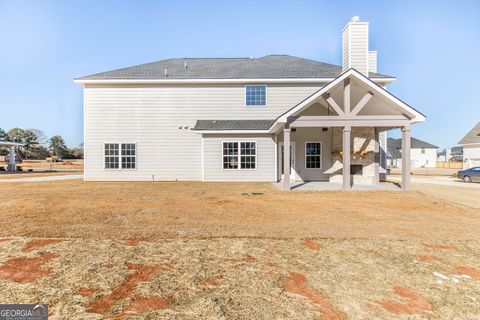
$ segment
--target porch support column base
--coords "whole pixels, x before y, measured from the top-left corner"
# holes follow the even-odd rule
[[[350,143],[351,135],[351,127],[346,125],[343,129],[343,190],[350,190],[351,188],[351,173],[350,169],[351,159],[351,150],[350,152],[351,146],[351,141]]]
[[[411,181],[411,167],[410,169],[411,163],[410,157],[411,145],[411,141],[410,126],[403,126],[402,129],[402,150],[401,148],[402,156],[402,180],[401,187],[402,191],[407,191],[410,187]]]
[[[284,150],[283,154],[284,158],[284,174],[283,189],[286,190],[291,191],[290,182],[290,132],[291,132],[290,128],[286,126],[284,129]]]

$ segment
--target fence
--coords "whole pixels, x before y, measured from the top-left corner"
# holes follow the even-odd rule
[[[436,168],[442,168],[459,169],[463,169],[463,162],[436,162]]]

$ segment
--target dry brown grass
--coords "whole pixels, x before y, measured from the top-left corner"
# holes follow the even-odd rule
[[[159,239],[164,238],[233,237],[306,238],[334,237],[342,238],[453,239],[480,239],[480,223],[477,210],[457,206],[419,192],[284,192],[276,190],[269,184],[243,184],[135,182],[83,182],[79,180],[33,183],[11,183],[2,186],[3,191],[0,195],[0,218],[7,223],[0,229],[0,236],[19,236],[64,238],[77,237],[126,239],[135,238]],[[252,196],[253,192],[262,194]]]
[[[431,319],[473,319],[479,316],[480,267],[479,210],[454,204],[420,192],[281,192],[266,184],[132,183],[57,181],[40,183],[11,183],[4,185],[0,198],[0,217],[4,222],[0,232],[0,256],[0,302],[48,302],[52,319],[98,319],[110,317],[132,319],[334,319],[410,319],[424,317]],[[17,272],[33,270],[31,278]],[[433,272],[448,276],[442,282]],[[453,276],[468,273],[470,278]],[[25,266],[14,269],[18,262]]]
[[[335,314],[352,319],[411,319],[412,315],[389,311],[381,303],[408,306],[410,302],[397,295],[395,288],[401,287],[417,295],[432,307],[430,311],[415,307],[413,316],[426,316],[430,319],[474,318],[480,314],[480,306],[477,301],[480,288],[480,280],[463,278],[457,284],[452,280],[458,266],[478,266],[479,242],[453,242],[459,248],[455,252],[430,249],[415,241],[325,239],[320,241],[318,250],[308,249],[301,240],[244,239],[166,240],[141,243],[136,246],[129,246],[113,240],[93,240],[83,239],[67,240],[28,252],[22,252],[27,239],[16,238],[0,243],[3,264],[7,258],[34,257],[50,252],[56,256],[41,268],[52,270],[50,274],[31,282],[22,283],[0,278],[0,300],[12,302],[44,302],[50,305],[52,319],[96,319],[118,315],[133,319],[280,319],[333,319]],[[153,300],[161,302],[151,310],[134,308],[139,302]],[[439,262],[425,262],[417,257],[433,254],[438,258]],[[292,276],[304,277],[305,283],[292,287]],[[448,276],[449,280],[439,283],[433,271]],[[140,282],[134,281],[140,268],[146,270]],[[100,301],[110,301],[104,307],[91,310]],[[129,291],[120,290],[127,286]],[[399,310],[411,310],[405,307]]]
[[[54,163],[48,163],[44,160],[24,160],[22,163],[18,164],[24,171],[11,173],[2,171],[0,173],[0,179],[8,179],[30,177],[37,177],[57,175],[78,174],[83,173],[83,160],[65,160],[64,162]],[[0,166],[7,167],[7,162],[0,162]],[[28,172],[28,169],[34,170],[32,172]]]

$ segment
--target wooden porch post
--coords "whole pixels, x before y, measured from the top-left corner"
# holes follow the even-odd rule
[[[284,130],[284,171],[284,184],[283,189],[286,190],[290,190],[290,137],[290,128],[286,123]]]
[[[351,176],[350,165],[351,161],[350,160],[351,154],[350,150],[351,148],[350,143],[351,131],[351,127],[346,125],[343,129],[343,189],[346,190],[350,190],[351,188]]]
[[[379,184],[380,180],[380,162],[381,158],[380,151],[380,134],[376,127],[375,129],[374,127],[375,132],[374,137],[375,142],[374,144],[375,164],[375,184]]]
[[[402,155],[402,180],[401,187],[404,192],[410,188],[410,175],[411,171],[410,168],[411,164],[410,155],[411,147],[410,126],[408,125],[403,127],[402,128],[402,151],[401,149]]]

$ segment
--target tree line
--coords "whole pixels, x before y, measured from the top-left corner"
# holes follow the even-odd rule
[[[44,159],[51,156],[55,156],[66,159],[78,159],[83,158],[83,143],[76,147],[70,148],[67,146],[63,138],[59,134],[48,138],[43,131],[36,129],[31,129],[13,128],[7,131],[0,128],[0,141],[5,141],[23,143],[22,147],[17,148],[17,152],[22,159]],[[9,152],[8,148],[0,148],[0,155],[5,155]]]

